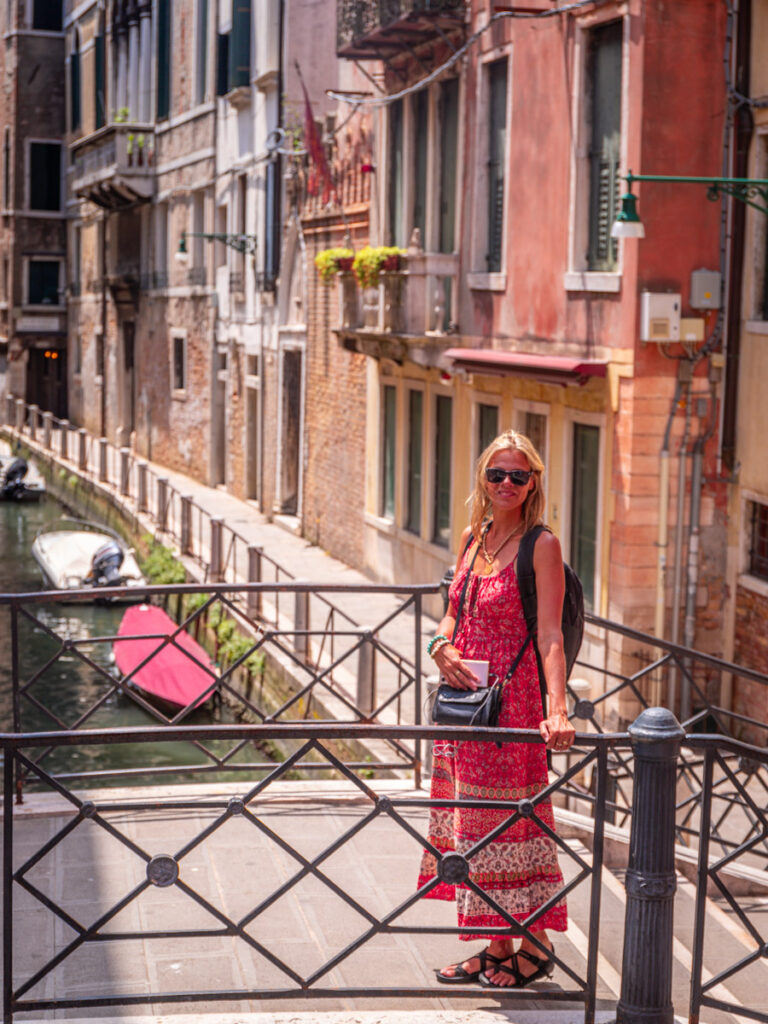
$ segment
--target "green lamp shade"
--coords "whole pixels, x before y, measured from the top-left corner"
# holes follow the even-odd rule
[[[637,212],[636,205],[637,200],[633,193],[627,192],[622,197],[622,207],[612,227],[611,234],[612,238],[645,238],[645,230]]]

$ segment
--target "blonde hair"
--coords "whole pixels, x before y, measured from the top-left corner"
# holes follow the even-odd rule
[[[534,475],[534,486],[526,498],[522,508],[522,515],[525,532],[541,521],[545,503],[543,484],[544,465],[538,452],[528,437],[514,430],[508,430],[496,437],[481,454],[477,461],[474,489],[467,502],[471,507],[470,522],[472,534],[479,541],[484,522],[489,518],[491,510],[491,501],[486,488],[485,471],[494,456],[503,451],[518,451],[525,456]]]

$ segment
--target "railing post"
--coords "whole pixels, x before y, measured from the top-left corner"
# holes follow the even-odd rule
[[[39,407],[33,403],[29,408],[29,436],[31,441],[36,441],[36,436]]]
[[[130,489],[130,449],[123,446],[120,450],[120,494],[128,497]]]
[[[147,477],[148,467],[147,463],[142,461],[137,464],[137,499],[138,511],[143,513],[147,511]]]
[[[15,414],[15,426],[18,431],[21,432],[24,425],[25,411],[25,404],[23,399],[17,397],[16,401]]]
[[[191,554],[191,530],[192,508],[193,497],[188,495],[183,495],[180,499],[180,549],[182,554]]]
[[[301,591],[296,590],[295,594],[294,609],[294,649],[298,657],[305,662],[309,662],[310,647],[309,636],[299,634],[308,630],[310,614],[309,607],[309,590]],[[295,583],[304,583],[304,580],[294,580]]]
[[[68,446],[69,428],[70,424],[68,420],[60,420],[60,452],[62,460],[68,460]]]
[[[248,564],[248,582],[253,583],[259,583],[262,579],[262,550],[260,547],[249,545],[247,550]],[[247,614],[249,618],[255,619],[261,615],[262,602],[261,600],[262,596],[260,592],[249,591],[247,594]]]
[[[223,519],[220,517],[211,517],[210,522],[210,569],[209,574],[211,582],[217,583],[222,581],[222,555]]]
[[[626,903],[621,995],[617,1007],[616,1024],[674,1024],[674,1009],[671,998],[672,976],[673,913],[676,882],[674,854],[676,798],[676,764],[684,731],[671,711],[658,707],[644,709],[629,729],[634,757],[633,813],[630,838],[629,863],[626,875]]]
[[[363,637],[364,641],[361,645],[358,652],[358,663],[356,701],[357,708],[365,714],[369,714],[375,706],[376,677],[375,668],[375,652],[372,640],[373,635],[371,630],[364,627]]]
[[[108,442],[106,437],[100,437],[98,440],[99,449],[98,454],[98,477],[100,482],[106,482],[108,473]]]
[[[81,472],[86,472],[88,468],[87,441],[87,431],[83,428],[79,428],[78,432],[78,467]]]
[[[51,449],[52,425],[52,413],[49,411],[44,411],[42,415],[43,427],[43,444],[46,449]]]
[[[157,480],[157,506],[156,511],[157,527],[160,532],[165,532],[167,523],[167,511],[168,503],[167,498],[168,482],[168,478],[159,477]]]

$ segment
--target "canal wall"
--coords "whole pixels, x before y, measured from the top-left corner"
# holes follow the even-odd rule
[[[80,469],[71,460],[64,461],[59,454],[5,426],[0,426],[0,437],[35,467],[45,482],[48,493],[58,501],[75,517],[105,525],[116,533],[136,552],[140,563],[145,563],[157,539],[157,524],[150,512],[137,510],[134,503],[113,486]],[[257,723],[276,715],[283,706],[291,702],[291,719],[333,722],[338,717],[331,701],[321,700],[315,693],[303,694],[307,680],[298,668],[303,658],[266,649],[257,672],[239,666],[227,679],[233,693],[222,687],[222,700],[241,720]],[[386,758],[386,751],[375,745],[362,742],[337,742],[333,751],[346,763],[372,764]],[[167,534],[161,534],[161,541],[184,570],[187,582],[200,585],[203,591],[210,574],[210,566],[200,566],[195,560],[180,553]],[[218,663],[221,643],[215,628],[204,620],[195,637]],[[226,615],[234,621],[237,629],[252,639],[255,634],[247,618],[235,609],[226,609]],[[296,751],[296,744],[284,743],[267,752],[275,761],[284,760]],[[185,612],[182,601],[166,601],[166,611],[179,623]],[[379,770],[379,777],[392,777],[394,771]],[[305,759],[311,761],[321,760],[315,753],[309,752]],[[255,704],[259,713],[249,710],[246,704]],[[292,778],[305,777],[300,771],[293,771]],[[312,777],[320,777],[324,773],[312,771]],[[168,582],[149,578],[149,582]]]

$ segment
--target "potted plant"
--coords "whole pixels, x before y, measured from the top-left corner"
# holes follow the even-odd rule
[[[315,257],[315,264],[323,282],[330,283],[337,273],[348,271],[352,270],[354,254],[351,249],[338,247],[321,250]]]
[[[362,288],[376,287],[379,282],[379,276],[382,271],[396,271],[400,269],[402,257],[406,255],[406,250],[393,246],[367,246],[357,252],[354,258],[352,269],[359,283]]]

